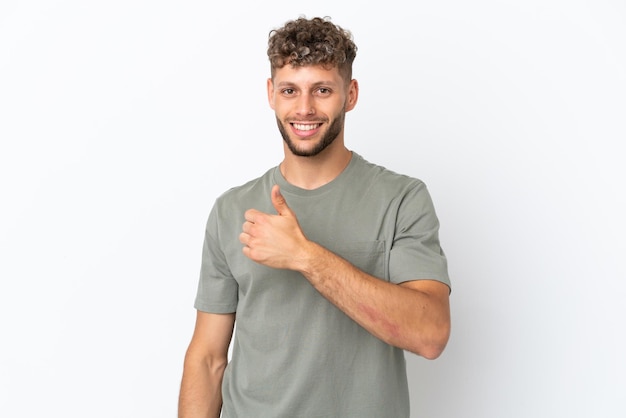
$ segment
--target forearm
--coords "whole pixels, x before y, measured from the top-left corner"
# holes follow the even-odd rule
[[[435,358],[443,351],[449,336],[450,324],[448,300],[435,295],[388,282],[370,275],[358,269],[344,259],[316,244],[309,242],[296,267],[322,295],[375,336],[391,345],[410,351],[428,358]]]
[[[294,270],[302,273],[320,293],[345,313],[375,336],[391,345],[407,350],[428,358],[436,358],[443,351],[449,336],[450,324],[448,295],[449,287],[433,280],[412,281],[399,285],[390,283],[372,276],[358,269],[347,261],[306,238],[293,212],[287,205],[277,186],[273,186],[271,199],[278,215],[269,215],[250,208],[245,214],[245,219],[239,239],[243,246],[243,253],[255,262],[274,268]]]
[[[185,359],[183,375],[180,392],[178,418],[219,418],[222,405],[222,399],[221,386],[224,370],[227,362],[227,358],[219,359],[208,359],[193,355],[188,353]]]

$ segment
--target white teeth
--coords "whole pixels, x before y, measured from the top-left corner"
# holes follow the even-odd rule
[[[320,125],[317,124],[312,124],[314,125],[308,124],[295,124],[294,122],[293,126],[297,129],[303,131],[307,131],[315,129]]]

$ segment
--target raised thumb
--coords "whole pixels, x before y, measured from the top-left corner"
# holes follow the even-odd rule
[[[274,185],[271,191],[271,200],[273,205],[275,209],[279,215],[284,215],[291,214],[291,211],[287,204],[286,200],[280,192],[280,189],[278,185]]]

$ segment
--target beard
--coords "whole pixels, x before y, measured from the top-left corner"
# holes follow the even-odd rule
[[[294,155],[302,157],[312,157],[319,154],[333,143],[333,142],[341,132],[344,124],[345,116],[345,112],[341,112],[340,116],[336,117],[325,132],[324,132],[322,137],[312,149],[302,149],[297,147],[290,137],[287,129],[280,120],[276,117],[278,128],[284,141],[287,145],[289,149]]]

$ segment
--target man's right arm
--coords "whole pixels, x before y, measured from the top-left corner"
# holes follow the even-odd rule
[[[219,418],[222,404],[221,386],[224,370],[228,361],[228,349],[234,328],[235,314],[214,314],[198,311],[193,336],[186,353],[179,399],[178,418]]]

